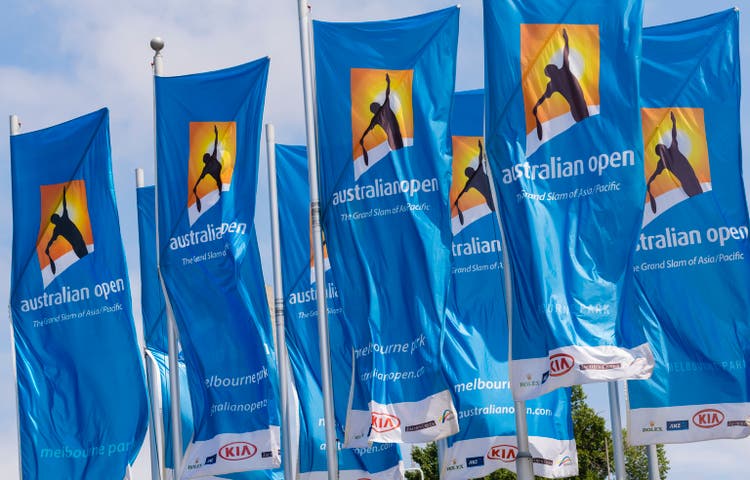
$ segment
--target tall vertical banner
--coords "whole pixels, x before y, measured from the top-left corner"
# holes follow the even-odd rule
[[[353,390],[362,392],[369,409],[351,411],[345,428],[348,446],[360,442],[427,442],[455,433],[458,427],[450,390],[440,367],[440,346],[450,272],[450,217],[447,209],[451,164],[448,124],[454,84],[459,8],[451,8],[419,16],[391,21],[359,23],[314,23],[317,115],[320,161],[321,205],[330,263],[353,341],[354,369]]]
[[[284,305],[287,344],[300,403],[300,457],[299,466],[300,478],[304,480],[327,479],[326,445],[317,321],[317,308],[310,219],[310,204],[306,147],[277,145],[276,150],[282,259],[282,270],[284,281]],[[351,343],[345,335],[344,326],[346,322],[339,297],[339,293],[330,270],[330,262],[324,262],[326,269],[326,292],[328,307],[329,337],[331,345],[334,398],[337,417],[343,421],[346,417],[352,372]],[[360,448],[339,450],[339,477],[343,480],[356,480],[365,477],[377,480],[403,479],[403,468],[397,445],[391,444],[378,444]]]
[[[563,2],[552,0],[484,0],[487,89],[487,149],[506,233],[513,278],[513,296],[516,309],[511,328],[511,381],[515,399],[530,399],[561,386],[650,376],[654,359],[632,306],[634,283],[629,271],[643,213],[642,202],[645,192],[638,92],[638,63],[640,55],[642,0],[602,0]]]
[[[189,381],[195,434],[185,454],[180,475],[183,479],[279,467],[279,420],[273,341],[256,237],[253,225],[261,123],[269,61],[265,58],[247,64],[219,71],[178,77],[156,77],[158,233],[161,271],[178,325]]]
[[[441,453],[441,479],[454,480],[484,477],[499,469],[515,470],[517,449],[514,400],[511,392],[508,367],[507,321],[503,290],[498,287],[503,281],[501,238],[487,166],[483,134],[484,95],[482,90],[456,93],[450,125],[453,149],[453,178],[450,194],[452,228],[453,278],[449,295],[443,354],[444,369],[451,384],[458,414],[459,432],[447,438],[447,448]],[[571,477],[578,474],[577,457],[570,408],[570,389],[559,389],[526,403],[530,446],[535,474],[549,478]]]
[[[167,469],[174,469],[173,461],[171,428],[168,342],[166,308],[163,294],[158,275],[156,255],[155,187],[149,186],[136,189],[137,196],[141,291],[141,307],[145,345],[147,350],[147,368],[153,367],[159,375],[159,379],[162,415],[159,419],[162,423],[164,435],[163,460]],[[183,360],[179,358],[180,396],[183,442],[183,453],[192,435],[193,427],[186,368]]]
[[[13,246],[11,284],[11,308],[17,364],[21,466],[22,479],[105,478],[125,478],[128,463],[134,461],[146,433],[148,409],[144,377],[134,329],[129,284],[112,179],[108,109],[103,109],[50,128],[10,137],[13,203]]]
[[[647,320],[647,337],[654,348],[656,363],[652,380],[628,383],[628,431],[631,444],[680,443],[722,438],[738,438],[750,435],[750,378],[747,367],[750,360],[750,243],[748,239],[748,211],[741,173],[739,15],[734,9],[704,17],[646,29],[643,36],[642,109],[645,161],[644,175],[648,189],[643,204],[645,212],[633,269],[637,281],[640,307]]]
[[[167,334],[167,321],[164,298],[159,282],[156,262],[155,211],[155,190],[153,186],[137,188],[138,218],[141,272],[141,298],[144,327],[144,337],[150,360],[154,362],[160,375],[162,415],[160,419],[163,426],[165,446],[162,451],[167,469],[173,469],[172,458],[170,400],[170,391]],[[182,420],[183,452],[189,443],[193,433],[193,422],[186,368],[183,359],[179,358],[181,416]],[[276,479],[283,477],[279,471],[262,470],[223,475],[219,477],[202,477],[206,479],[215,478],[227,478],[237,480]]]

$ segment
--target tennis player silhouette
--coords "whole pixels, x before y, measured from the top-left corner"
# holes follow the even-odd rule
[[[482,141],[478,140],[479,153],[478,158],[478,167],[475,169],[470,166],[465,169],[465,174],[467,178],[466,182],[462,190],[458,195],[454,203],[457,209],[460,223],[464,225],[464,218],[463,213],[458,203],[461,197],[472,188],[476,189],[485,199],[487,205],[493,213],[495,209],[492,197],[490,181],[489,177],[485,170]]]
[[[647,191],[652,212],[656,213],[657,209],[656,202],[650,189],[651,184],[656,178],[660,174],[666,169],[673,175],[672,179],[676,178],[683,191],[690,197],[703,193],[703,190],[692,166],[685,155],[679,149],[677,134],[676,121],[674,112],[670,112],[670,117],[672,122],[671,143],[668,148],[663,144],[656,145],[655,152],[659,157],[655,170],[647,182]]]
[[[212,154],[204,153],[203,160],[204,166],[200,176],[196,182],[193,190],[196,200],[196,206],[199,213],[202,207],[200,199],[197,194],[197,189],[199,184],[207,174],[210,176],[216,181],[219,197],[221,197],[222,189],[222,182],[220,177],[222,166],[217,156],[218,148],[218,130],[216,126],[214,126],[215,138],[213,152]]]
[[[578,79],[573,73],[570,68],[569,53],[570,55],[569,41],[566,29],[563,29],[562,35],[565,43],[563,51],[563,63],[561,68],[554,64],[549,64],[545,67],[544,71],[549,80],[545,91],[534,106],[532,111],[536,121],[536,127],[538,139],[541,140],[543,135],[541,123],[538,116],[538,108],[555,93],[562,95],[569,104],[572,117],[577,123],[590,116],[583,92]]]
[[[54,212],[50,218],[51,223],[55,225],[50,239],[46,247],[45,252],[49,259],[52,273],[56,275],[56,266],[50,254],[50,249],[58,237],[63,237],[72,246],[73,250],[80,260],[89,253],[82,235],[80,231],[70,218],[67,207],[66,190],[64,187],[62,202],[63,209],[62,216]]]
[[[388,143],[391,150],[397,150],[403,148],[404,144],[398,120],[390,104],[390,88],[391,86],[389,74],[385,75],[387,86],[385,94],[385,99],[382,105],[376,102],[370,103],[370,110],[373,116],[368,126],[363,133],[359,142],[362,148],[365,166],[369,164],[368,153],[364,145],[364,141],[367,134],[377,126],[380,126],[386,134]]]

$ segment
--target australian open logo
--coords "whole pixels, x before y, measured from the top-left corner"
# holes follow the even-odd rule
[[[703,108],[645,108],[641,110],[645,154],[644,160],[647,189],[643,222],[644,227],[667,210],[690,198],[712,189],[708,151],[705,129]]]
[[[50,185],[44,185],[40,187],[41,199],[41,216],[40,229],[36,247],[44,288],[67,269],[86,256],[94,251],[94,243],[87,201],[85,180],[73,180],[69,182]]]
[[[352,68],[351,73],[351,109],[353,144],[354,176],[355,181],[365,172],[393,151],[400,150],[413,144],[413,124],[412,91],[413,70],[389,70]]]
[[[218,203],[223,193],[230,190],[236,155],[236,122],[190,122],[189,129],[189,138],[190,144],[188,165],[188,197],[187,202],[189,223],[191,227],[203,214]]]
[[[407,148],[413,145],[414,129],[412,95],[413,70],[387,70],[352,68],[351,73],[351,90],[352,152],[354,185],[333,192],[331,203],[337,205],[368,200],[384,199],[388,197],[405,197],[412,198],[420,194],[439,191],[440,186],[437,178],[406,178],[414,165],[408,165],[403,161],[407,155]],[[373,178],[364,183],[359,178],[387,157],[392,158],[390,178]],[[350,212],[344,220],[356,220],[376,216],[407,211],[405,204],[388,211]],[[408,210],[425,209],[423,205]]]
[[[526,125],[526,157],[530,156],[548,141],[588,118],[599,114],[600,109],[599,86],[600,63],[599,25],[545,24],[521,24],[521,66]]]
[[[453,156],[453,175],[450,193],[452,233],[455,235],[472,223],[487,215],[491,214],[495,210],[484,150],[483,137],[452,136]]]

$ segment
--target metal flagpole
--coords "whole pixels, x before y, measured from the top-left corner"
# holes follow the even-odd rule
[[[160,480],[160,458],[158,445],[157,422],[157,414],[158,410],[155,404],[156,398],[154,394],[154,382],[152,368],[151,370],[152,363],[146,349],[144,348],[143,357],[149,395],[150,401],[150,414],[149,418],[150,424],[150,442],[151,474],[152,480]],[[142,168],[135,168],[136,188],[141,188],[145,186],[144,177],[144,172]]]
[[[485,169],[490,178],[491,193],[501,238],[502,259],[504,276],[503,280],[505,297],[505,307],[508,326],[508,344],[509,368],[512,355],[512,329],[513,307],[512,301],[513,293],[512,276],[505,232],[502,220],[499,213],[498,196],[496,190],[492,170],[485,155]],[[518,451],[516,459],[517,480],[534,480],[532,457],[529,444],[526,406],[525,401],[514,401],[517,445]]]
[[[648,471],[649,469],[649,480],[660,480],[660,476],[658,454],[657,447],[655,444],[647,445]]]
[[[320,351],[322,389],[323,390],[328,480],[338,480],[338,442],[336,438],[332,385],[328,319],[327,314],[327,300],[325,292],[325,274],[324,270],[320,207],[318,188],[318,165],[313,82],[311,61],[310,28],[311,19],[309,6],[305,0],[298,0],[298,7],[305,115],[307,154],[308,160],[313,242],[314,246],[314,261],[317,301],[319,343]]]
[[[266,124],[267,155],[269,183],[269,197],[271,224],[272,252],[274,291],[274,312],[276,332],[276,347],[277,363],[281,401],[283,456],[282,460],[285,479],[294,479],[291,461],[292,453],[291,431],[289,419],[289,384],[290,376],[285,337],[284,300],[281,265],[280,239],[275,150],[275,132],[273,124]]]
[[[618,386],[617,381],[611,381],[607,383],[608,387],[610,412],[613,442],[613,453],[615,468],[615,475],[617,480],[626,480],[626,476],[624,454],[624,448],[622,436],[621,418],[620,411]]]
[[[169,362],[171,432],[172,440],[172,448],[175,478],[180,469],[182,461],[182,431],[180,405],[180,397],[178,351],[178,334],[173,311],[162,275],[160,262],[158,208],[158,149],[156,145],[156,135],[157,131],[156,118],[156,100],[155,79],[163,74],[163,65],[161,51],[164,47],[164,41],[159,37],[155,37],[149,43],[155,53],[153,59],[154,91],[154,132],[155,164],[154,168],[155,176],[155,195],[156,203],[154,212],[156,221],[155,229],[156,245],[156,257],[158,274],[164,297],[167,316],[168,350]]]
[[[12,364],[14,384],[14,390],[16,410],[16,427],[18,451],[18,478],[22,480],[22,458],[20,432],[20,419],[17,371],[14,328],[9,302],[8,309],[8,313],[10,332],[10,352],[12,359]],[[20,134],[20,122],[17,115],[10,115],[9,120],[10,136],[14,136]]]

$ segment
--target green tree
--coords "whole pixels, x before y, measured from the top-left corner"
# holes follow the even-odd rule
[[[411,455],[414,462],[418,463],[423,472],[425,480],[439,480],[439,471],[437,449],[435,442],[430,442],[423,448],[413,446]],[[420,478],[418,472],[407,472],[406,476],[408,480],[417,480]]]
[[[611,466],[611,438],[605,424],[605,420],[594,411],[586,402],[586,396],[581,385],[572,386],[571,405],[571,411],[574,427],[574,435],[578,454],[579,476],[574,478],[581,480],[598,480],[607,477],[607,451],[610,455],[609,460]]]
[[[625,443],[625,461],[626,472],[629,480],[648,480],[648,459],[646,446],[633,446]],[[663,444],[657,444],[657,456],[659,464],[659,468],[660,480],[666,480],[668,472],[670,468],[669,462]],[[626,438],[627,430],[623,428],[623,437]]]
[[[574,434],[578,453],[579,473],[573,480],[601,480],[606,478],[609,460],[610,470],[614,474],[613,452],[610,433],[606,428],[605,420],[594,411],[586,402],[586,396],[581,386],[572,386],[571,411],[574,427]],[[648,474],[646,447],[625,445],[626,472],[629,480],[648,480]],[[434,442],[427,444],[424,448],[414,447],[411,456],[423,471],[425,480],[439,480],[437,448]],[[657,445],[661,480],[666,480],[669,469],[669,463],[663,445]],[[516,480],[516,475],[506,470],[499,470],[486,477],[485,480]],[[406,474],[409,480],[419,480],[419,474],[410,472]],[[624,429],[622,438],[627,438]]]

